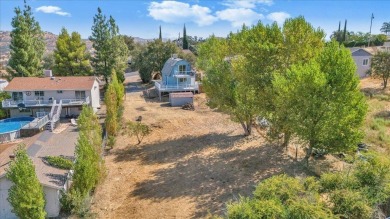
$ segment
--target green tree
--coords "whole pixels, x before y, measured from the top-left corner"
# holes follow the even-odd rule
[[[54,52],[55,65],[54,66],[54,74],[60,76],[72,76],[89,75],[93,72],[89,61],[89,55],[87,51],[85,42],[82,41],[81,36],[77,32],[73,32],[70,36],[65,28],[62,28],[61,33],[59,34]]]
[[[9,92],[1,91],[0,92],[0,118],[4,118],[7,117],[7,111],[3,109],[2,105],[2,101],[8,99],[12,98],[11,97],[8,93]]]
[[[293,66],[291,70],[284,75],[277,75],[273,83],[277,94],[275,102],[276,107],[276,111],[287,108],[289,128],[295,134],[302,140],[308,143],[308,149],[304,160],[308,161],[313,148],[324,149],[331,152],[352,150],[363,136],[360,127],[364,119],[367,108],[364,97],[360,92],[358,87],[359,81],[355,74],[356,67],[349,51],[343,48],[340,49],[336,42],[331,42],[326,46],[318,57],[307,64]]]
[[[51,70],[53,69],[55,64],[54,53],[48,53],[43,56],[43,69],[47,70]]]
[[[13,28],[11,32],[10,53],[11,56],[9,61],[7,70],[11,78],[16,77],[22,77],[41,76],[43,73],[41,64],[43,55],[45,48],[44,35],[38,23],[33,16],[31,9],[31,7],[27,5],[25,0],[24,4],[24,8],[22,11],[18,6],[14,11],[16,15],[12,20],[11,24]]]
[[[161,75],[161,71],[166,61],[174,54],[178,52],[178,47],[170,41],[166,42],[161,42],[163,41],[157,39],[151,42],[148,42],[145,48],[136,55],[134,62],[135,68],[139,70],[139,73],[143,83],[148,83],[151,81],[153,73],[157,73]]]
[[[105,123],[107,134],[109,136],[116,136],[118,128],[118,123],[117,112],[118,108],[117,97],[118,99],[114,85],[110,83],[106,91],[105,96],[105,103],[107,107],[107,114],[106,118]]]
[[[92,189],[95,187],[103,173],[103,163],[101,158],[102,150],[102,130],[98,119],[91,106],[83,106],[83,108],[78,121],[80,131],[75,153],[76,160],[74,167],[73,183],[69,192],[64,194],[61,200],[62,206],[65,211],[68,211],[81,214],[86,209],[85,200],[89,195]]]
[[[384,22],[380,30],[382,32],[386,34],[387,36],[390,32],[390,22]]]
[[[26,151],[24,145],[19,145],[15,152],[15,160],[11,162],[10,166],[7,170],[6,177],[13,183],[8,193],[8,200],[11,205],[16,216],[23,219],[44,219],[46,215],[45,208],[44,210],[45,204],[43,189],[37,177],[35,172],[35,168],[31,160],[28,156]]]
[[[246,135],[250,134],[253,119],[257,116],[261,116],[271,120],[274,125],[278,124],[278,129],[283,132],[287,131],[286,126],[281,125],[284,119],[283,115],[276,115],[274,108],[273,99],[274,92],[272,86],[272,81],[275,74],[281,74],[293,64],[308,62],[311,58],[316,56],[324,44],[324,34],[322,30],[313,28],[302,16],[294,19],[288,19],[281,30],[276,23],[265,26],[260,22],[251,28],[243,27],[237,34],[230,34],[226,40],[220,40],[214,37],[210,38],[199,46],[198,51],[197,66],[206,72],[205,76],[204,87],[209,100],[210,105],[219,109],[231,115],[234,120],[240,122],[244,129]]]
[[[122,36],[127,47],[129,52],[133,51],[134,50],[136,45],[135,46],[134,38],[130,36],[124,35],[120,35]]]
[[[93,48],[95,49],[95,53],[92,59],[92,65],[96,74],[104,77],[107,84],[109,83],[110,76],[113,69],[117,72],[118,79],[122,82],[124,81],[124,70],[126,69],[128,60],[129,52],[127,45],[123,36],[119,36],[119,28],[116,24],[115,20],[112,16],[107,20],[105,15],[103,15],[101,10],[102,9],[98,8],[98,13],[94,17],[94,23],[92,27],[92,35],[90,39],[93,43]]]
[[[186,32],[186,28],[184,24],[183,33],[183,49],[189,49],[188,40]]]
[[[159,27],[159,40],[162,40],[162,35],[161,28],[161,24]]]
[[[371,67],[370,74],[374,76],[374,77],[378,77],[382,79],[383,81],[383,86],[384,90],[387,86],[387,83],[390,76],[390,52],[380,51],[372,57],[371,62]]]

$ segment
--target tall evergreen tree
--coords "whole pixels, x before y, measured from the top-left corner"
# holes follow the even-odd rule
[[[162,35],[161,28],[161,24],[159,27],[159,40],[162,40]]]
[[[90,39],[93,43],[93,47],[95,51],[94,57],[92,59],[92,65],[94,68],[96,74],[104,77],[107,84],[110,78],[111,72],[114,69],[117,73],[118,78],[122,83],[124,79],[124,71],[127,66],[127,61],[129,53],[124,37],[119,35],[119,29],[115,22],[114,18],[111,15],[107,22],[106,16],[102,14],[101,8],[98,8],[98,13],[94,17],[94,23],[92,27],[92,35]]]
[[[35,76],[39,76],[43,74],[42,64],[41,64],[45,48],[44,35],[41,29],[39,23],[35,19],[32,14],[31,7],[24,2],[24,8],[22,11],[18,6],[14,11],[16,15],[12,20],[11,24],[13,28],[10,35],[11,37],[10,52],[11,56],[9,61],[7,70],[11,78],[23,76],[24,77]]]
[[[92,31],[92,35],[89,39],[93,42],[93,48],[95,49],[95,53],[92,59],[92,65],[94,69],[96,75],[103,76],[107,83],[110,71],[109,59],[110,41],[109,43],[110,38],[110,34],[107,22],[106,20],[106,16],[102,14],[101,8],[98,8],[98,13],[94,16],[93,21]]]
[[[183,49],[189,49],[188,41],[186,32],[186,28],[184,24],[183,33]]]
[[[346,40],[347,28],[347,20],[345,20],[345,22],[343,34],[343,42],[347,41]]]
[[[45,203],[43,189],[39,181],[35,172],[35,168],[32,162],[28,156],[26,151],[23,145],[19,145],[15,152],[15,160],[11,163],[9,168],[7,171],[6,176],[13,184],[9,190],[9,195],[8,200],[11,205],[16,216],[23,219],[37,218],[38,219],[44,219],[46,214],[45,209],[44,211]]]
[[[92,73],[91,65],[90,64],[85,42],[81,41],[81,36],[77,32],[73,32],[70,36],[66,29],[62,28],[61,32],[57,40],[56,44],[56,48],[54,51],[55,62],[54,69],[54,75],[66,76],[89,75]]]

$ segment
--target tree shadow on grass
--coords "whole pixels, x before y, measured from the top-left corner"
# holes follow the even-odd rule
[[[387,110],[379,112],[374,115],[375,118],[382,118],[386,120],[390,120],[390,111],[385,111]]]
[[[241,149],[240,144],[246,141],[260,141],[256,139],[250,139],[239,136],[229,136],[221,134],[211,134],[198,137],[186,136],[182,138],[165,141],[161,143],[147,145],[136,148],[131,148],[117,152],[116,162],[139,159],[145,164],[160,163],[174,163],[168,167],[154,171],[152,178],[136,184],[136,189],[130,193],[129,197],[136,197],[160,202],[165,199],[170,200],[174,198],[189,197],[193,199],[196,204],[196,211],[191,218],[205,217],[208,213],[222,215],[225,211],[225,204],[231,200],[236,200],[240,195],[248,196],[252,194],[254,188],[260,181],[276,174],[286,173],[290,175],[305,174],[305,169],[285,156],[278,146],[267,144],[257,145]],[[214,147],[215,152],[206,156],[200,152],[208,147]]]
[[[183,157],[191,153],[198,152],[206,148],[213,147],[218,147],[219,149],[223,149],[232,146],[234,142],[245,139],[242,135],[234,136],[230,136],[223,134],[210,133],[206,135],[200,136],[194,136],[186,135],[181,138],[177,139],[168,139],[161,142],[129,147],[122,149],[117,150],[113,153],[116,155],[115,162],[119,162],[130,161],[140,159],[145,164],[163,163],[167,163],[174,162]]]

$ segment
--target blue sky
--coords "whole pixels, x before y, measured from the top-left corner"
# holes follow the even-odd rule
[[[97,7],[101,8],[104,14],[113,16],[116,20],[122,34],[149,39],[158,37],[158,29],[161,24],[163,37],[172,39],[177,38],[182,31],[185,22],[188,35],[206,37],[212,34],[224,37],[230,32],[234,32],[241,27],[243,23],[250,25],[260,21],[267,24],[275,21],[281,24],[287,18],[302,15],[314,26],[324,29],[328,36],[337,28],[340,20],[344,26],[344,20],[348,19],[347,30],[369,32],[371,13],[374,13],[372,28],[372,34],[380,33],[380,28],[384,22],[390,22],[390,1],[382,0],[349,1],[345,0],[338,1],[334,0],[286,0],[282,1],[274,0],[193,0],[164,1],[158,0],[153,1],[129,0],[86,0],[82,1],[70,0],[28,0],[27,2],[33,9],[34,15],[43,30],[58,34],[61,28],[65,27],[70,31],[78,31],[84,39],[90,35],[94,15],[97,11]],[[0,0],[0,30],[12,30],[11,21],[14,14],[14,8],[18,6],[23,7],[23,0]]]

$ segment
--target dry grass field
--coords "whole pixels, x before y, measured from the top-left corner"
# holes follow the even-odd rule
[[[137,77],[130,77],[128,81],[128,91],[126,97],[124,119],[134,121],[138,116],[142,116],[142,122],[152,127],[152,133],[138,146],[135,137],[128,137],[124,129],[118,138],[115,147],[106,154],[105,161],[107,172],[106,180],[99,185],[93,198],[91,209],[94,217],[103,218],[205,218],[212,214],[221,215],[225,213],[226,203],[232,200],[236,200],[241,195],[246,196],[251,195],[256,184],[260,181],[276,174],[283,173],[297,176],[306,175],[304,168],[287,155],[296,153],[291,149],[287,152],[275,145],[270,145],[257,133],[249,137],[243,137],[243,131],[239,124],[232,122],[228,116],[210,109],[205,104],[206,100],[204,94],[195,95],[195,111],[190,111],[168,106],[166,102],[160,102],[156,99],[148,99],[143,97],[142,93],[144,89]],[[379,92],[380,82],[370,79],[363,79],[362,84],[363,88]],[[378,100],[383,108],[379,109],[370,109],[368,121],[379,111],[389,110],[389,102]],[[377,100],[375,94],[370,103]]]

